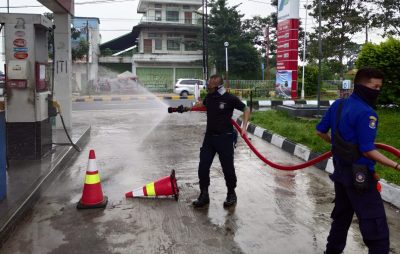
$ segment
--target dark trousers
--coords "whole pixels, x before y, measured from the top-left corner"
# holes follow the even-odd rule
[[[235,172],[234,163],[234,158],[233,135],[229,134],[214,135],[206,134],[200,151],[200,159],[198,172],[200,187],[201,190],[208,188],[210,184],[210,168],[214,158],[215,154],[218,153],[224,175],[225,180],[228,191],[235,189],[237,180]]]
[[[345,186],[339,182],[335,182],[335,206],[332,212],[331,217],[333,220],[328,238],[327,249],[326,254],[337,253],[342,253],[346,244],[347,233],[352,221],[353,215],[355,212],[359,222],[359,226],[364,242],[368,248],[370,254],[384,254],[389,253],[389,231],[382,199],[379,192],[375,188],[376,181],[372,181],[369,190],[366,192],[361,194],[356,191],[353,186]]]

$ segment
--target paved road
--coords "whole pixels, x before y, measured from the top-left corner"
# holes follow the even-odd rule
[[[150,99],[126,101],[105,101],[83,102],[74,102],[72,105],[72,111],[79,111],[84,110],[89,111],[89,110],[93,111],[114,110],[141,110],[145,109],[149,110],[154,109],[159,109],[160,107],[169,106],[175,107],[181,105],[190,106],[193,101],[191,100],[158,100],[155,96],[154,99]]]
[[[77,111],[73,113],[74,121],[87,122],[92,125],[92,136],[88,145],[75,161],[67,168],[48,189],[28,216],[19,224],[11,237],[0,250],[1,253],[147,253],[323,253],[330,224],[333,195],[332,184],[325,173],[313,167],[294,172],[277,171],[265,165],[254,156],[240,139],[235,153],[235,159],[238,178],[238,203],[236,208],[225,210],[222,205],[226,194],[222,172],[217,157],[214,162],[211,175],[211,203],[208,209],[196,210],[191,207],[191,201],[198,196],[197,172],[198,156],[206,121],[205,115],[201,113],[167,114],[165,105],[158,102],[140,109],[136,103],[131,109],[105,110],[112,105],[99,104],[96,111]],[[75,206],[81,196],[89,149],[95,149],[104,192],[110,199],[105,210],[76,210]],[[124,193],[168,174],[172,169],[176,170],[181,195],[178,202],[168,198],[146,199],[125,199]],[[253,136],[253,141],[263,154],[277,162],[290,164],[299,163],[298,159]],[[400,253],[400,228],[399,211],[387,205],[387,210],[391,231],[392,253]],[[345,253],[366,253],[357,225],[353,223],[348,236],[348,243]]]

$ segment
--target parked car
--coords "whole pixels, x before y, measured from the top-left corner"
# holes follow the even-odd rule
[[[191,79],[186,78],[182,79],[178,79],[174,87],[174,92],[175,94],[179,94],[180,96],[184,96],[193,95],[194,93],[194,89],[196,84],[199,84],[199,89],[205,89],[206,87],[206,82],[205,80],[195,79]]]

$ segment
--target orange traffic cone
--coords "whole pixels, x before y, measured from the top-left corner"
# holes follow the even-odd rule
[[[175,170],[172,170],[171,175],[169,176],[164,177],[154,182],[149,183],[144,186],[140,188],[135,189],[132,191],[128,192],[125,194],[126,198],[138,197],[151,196],[168,196],[173,195],[177,201],[179,197],[179,190],[177,184],[177,182],[175,176]]]
[[[102,188],[101,186],[100,177],[97,168],[95,154],[94,150],[90,150],[89,157],[88,165],[86,173],[85,181],[82,196],[80,200],[77,205],[77,209],[101,208],[106,207],[108,201],[107,196],[103,196]]]

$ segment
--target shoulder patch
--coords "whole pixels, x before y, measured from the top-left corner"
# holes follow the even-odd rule
[[[377,118],[374,116],[370,116],[369,119],[369,128],[373,129],[377,128],[376,127]]]

